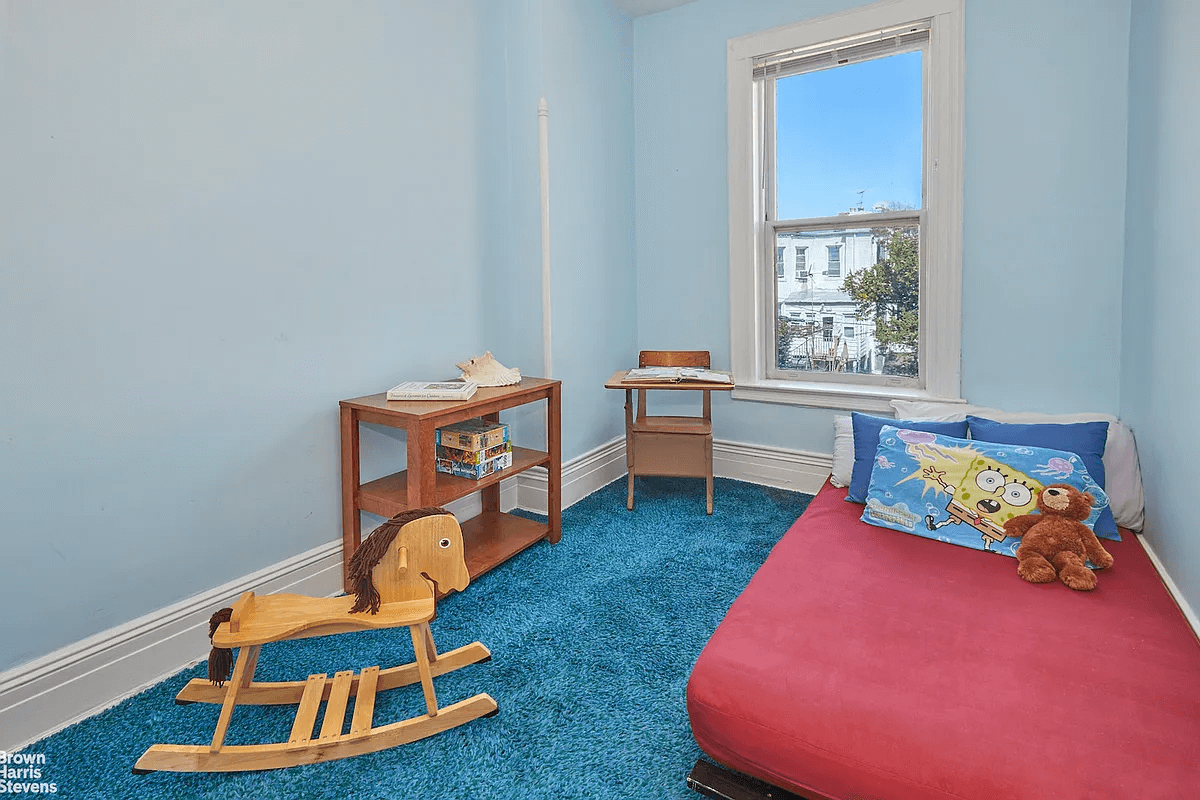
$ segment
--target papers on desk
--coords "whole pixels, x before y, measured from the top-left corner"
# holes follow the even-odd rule
[[[648,367],[628,370],[625,380],[638,381],[683,382],[688,381],[716,383],[732,383],[731,377],[724,373],[698,368],[674,367]]]

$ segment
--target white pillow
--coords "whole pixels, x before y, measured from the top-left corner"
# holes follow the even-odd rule
[[[1114,519],[1118,525],[1134,531],[1142,530],[1144,519],[1144,497],[1136,446],[1131,428],[1113,416],[1100,413],[1050,414],[1034,412],[1009,412],[998,409],[961,404],[918,401],[891,400],[890,404],[898,418],[919,420],[962,420],[971,415],[1006,423],[1054,423],[1063,424],[1094,421],[1110,422],[1103,458],[1105,474],[1105,492],[1108,496]]]
[[[839,415],[834,417],[834,432],[833,459],[831,482],[834,486],[841,488],[848,487],[851,481],[854,463],[854,443],[852,419],[849,415]]]

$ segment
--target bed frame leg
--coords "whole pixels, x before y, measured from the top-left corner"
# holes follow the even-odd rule
[[[703,759],[698,759],[687,778],[688,788],[710,798],[717,800],[807,800],[801,796],[715,764]]]

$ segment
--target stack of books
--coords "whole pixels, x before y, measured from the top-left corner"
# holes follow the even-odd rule
[[[475,418],[436,429],[436,468],[439,472],[477,480],[512,465],[512,449],[507,425]]]

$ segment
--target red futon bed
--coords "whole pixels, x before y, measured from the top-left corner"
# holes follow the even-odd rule
[[[843,501],[847,491],[827,484],[777,546],[730,610],[699,657],[687,687],[687,709],[696,741],[715,761],[806,797],[863,800],[1110,798],[1200,798],[1200,645],[1133,533],[1122,530],[1122,542],[1103,542],[1116,561],[1093,592],[1075,592],[1058,582],[1036,586],[1017,578],[1015,560],[860,523],[861,506]]]

